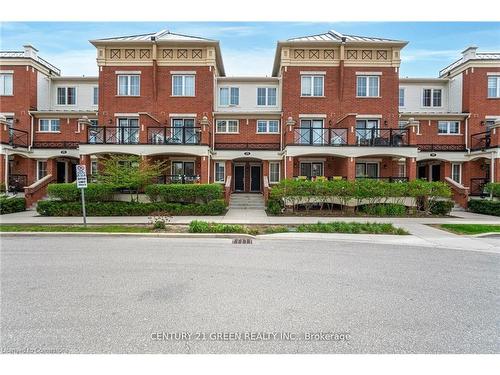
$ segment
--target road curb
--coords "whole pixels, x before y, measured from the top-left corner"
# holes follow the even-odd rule
[[[254,239],[257,237],[247,234],[225,233],[114,233],[92,232],[0,232],[0,237],[30,236],[32,237],[37,236],[78,236],[93,237],[97,236],[112,237],[121,237],[125,236],[134,237],[171,238],[217,238],[228,239],[245,238]]]
[[[491,236],[500,237],[500,232],[485,232],[487,233],[483,233],[472,235],[470,236],[474,237],[484,237]]]

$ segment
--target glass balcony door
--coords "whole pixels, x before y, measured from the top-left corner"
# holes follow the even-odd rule
[[[326,134],[326,129],[323,129],[323,120],[301,120],[300,129],[300,144],[320,145],[325,144]]]

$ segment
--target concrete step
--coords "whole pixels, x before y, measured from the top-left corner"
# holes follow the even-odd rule
[[[265,206],[263,196],[260,194],[234,194],[230,196],[229,209],[247,209],[264,210]]]

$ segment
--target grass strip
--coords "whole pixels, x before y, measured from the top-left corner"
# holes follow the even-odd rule
[[[151,227],[135,225],[137,226],[127,225],[90,225],[86,226],[80,225],[23,225],[17,224],[15,225],[0,225],[0,232],[88,232],[111,233],[148,233],[152,232]]]
[[[441,224],[439,227],[454,233],[461,234],[471,235],[478,234],[493,232],[500,233],[500,225],[490,224]]]

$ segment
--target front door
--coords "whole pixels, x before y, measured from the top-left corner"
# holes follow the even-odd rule
[[[234,190],[238,192],[243,192],[244,190],[244,183],[245,169],[244,165],[235,165],[234,168]]]
[[[432,165],[431,170],[431,181],[440,181],[440,172],[441,166],[438,164],[434,165]]]
[[[65,183],[66,181],[66,163],[64,162],[57,162],[57,183]]]
[[[417,178],[422,179],[428,180],[427,167],[425,165],[422,165],[418,167],[418,171]]]
[[[254,166],[251,166],[251,191],[254,192],[260,192],[261,188],[261,166],[256,165],[252,165]]]

